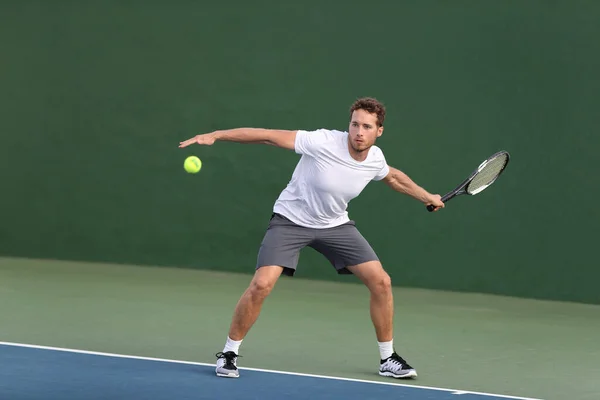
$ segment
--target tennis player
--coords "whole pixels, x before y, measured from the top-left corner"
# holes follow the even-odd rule
[[[348,203],[360,194],[370,181],[383,181],[395,191],[411,196],[425,205],[433,205],[436,211],[445,206],[439,195],[430,193],[412,181],[406,174],[388,165],[381,149],[375,146],[376,139],[383,134],[386,109],[383,104],[373,98],[360,98],[350,108],[349,132],[324,129],[304,131],[241,128],[201,134],[180,143],[181,148],[192,144],[211,145],[218,141],[267,144],[294,151],[301,156],[290,181],[274,204],[272,216],[258,252],[256,268],[252,281],[237,303],[223,351],[217,354],[216,375],[224,377],[239,377],[237,362],[241,343],[257,319],[263,303],[282,273],[293,277],[297,267],[300,251],[308,245],[326,257],[338,274],[355,274],[370,290],[370,313],[380,351],[379,375],[397,378],[415,378],[417,371],[396,353],[393,343],[393,298],[391,280],[368,241],[362,236],[347,213]]]

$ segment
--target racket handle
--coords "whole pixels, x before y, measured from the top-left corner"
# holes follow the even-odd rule
[[[444,204],[456,195],[454,192],[450,192],[446,194],[441,198],[441,200]],[[435,207],[432,205],[428,205],[426,209],[430,212],[434,211]]]

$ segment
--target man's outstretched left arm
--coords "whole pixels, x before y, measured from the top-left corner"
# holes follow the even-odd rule
[[[399,170],[390,166],[388,175],[382,180],[391,188],[396,191],[410,196],[421,202],[426,206],[431,205],[435,207],[434,211],[444,207],[444,203],[441,200],[441,196],[436,194],[432,194],[427,191],[418,185],[409,177],[406,174]]]

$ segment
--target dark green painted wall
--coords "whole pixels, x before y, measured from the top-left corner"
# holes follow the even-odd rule
[[[441,213],[429,214],[416,202],[374,182],[350,207],[351,216],[376,249],[397,285],[472,291],[600,303],[600,270],[596,256],[600,217],[597,209],[600,90],[600,3],[592,1],[418,1],[328,2],[244,1],[226,2],[156,1],[54,2],[0,1],[0,167],[2,182],[0,201],[0,255],[89,260],[253,272],[256,254],[275,199],[287,182],[297,160],[295,153],[262,146],[221,143],[211,148],[177,149],[179,141],[200,132],[242,126],[295,129],[346,128],[350,103],[358,96],[376,96],[388,105],[386,132],[379,142],[389,161],[430,191],[442,193],[450,189],[488,155],[503,148],[514,156],[506,173],[491,189],[476,197],[456,199]],[[309,249],[302,254],[298,276],[340,280],[324,259]],[[185,175],[181,165],[188,154],[201,156],[205,167],[197,176]]]

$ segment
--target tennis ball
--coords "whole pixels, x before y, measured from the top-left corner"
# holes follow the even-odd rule
[[[184,165],[184,169],[189,173],[195,173],[199,172],[202,166],[202,162],[201,161],[198,157],[194,156],[190,156],[185,159]]]

